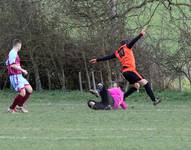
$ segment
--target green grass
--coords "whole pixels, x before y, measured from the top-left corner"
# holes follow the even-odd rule
[[[128,99],[130,107],[127,111],[120,110],[114,111],[94,111],[89,109],[86,105],[86,100],[94,97],[86,93],[75,92],[65,93],[59,91],[43,92],[39,93],[35,92],[28,103],[28,108],[31,112],[27,114],[8,114],[5,111],[14,95],[15,94],[9,91],[0,91],[0,104],[1,108],[0,115],[0,150],[81,150],[160,150],[191,150],[191,144],[191,94],[185,93],[171,92],[171,91],[159,93],[157,94],[162,98],[163,102],[159,106],[155,107],[151,104],[145,94],[138,93]]]

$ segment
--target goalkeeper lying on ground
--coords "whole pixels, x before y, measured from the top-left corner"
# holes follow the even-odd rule
[[[124,94],[120,87],[119,88],[116,82],[114,85],[114,87],[107,89],[105,87],[102,83],[99,83],[97,86],[97,90],[90,90],[90,92],[98,97],[100,96],[101,97],[101,101],[99,102],[93,101],[95,100],[90,100],[88,101],[88,105],[91,109],[98,110],[106,110],[117,109],[121,108],[125,110],[126,108],[127,110],[128,106],[124,100]]]

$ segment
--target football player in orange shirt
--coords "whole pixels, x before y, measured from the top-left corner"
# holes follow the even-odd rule
[[[137,41],[142,37],[145,35],[146,28],[143,28],[139,35],[132,40],[133,41],[128,42],[128,40],[123,40],[120,42],[120,46],[113,54],[100,58],[95,58],[90,60],[90,63],[95,64],[98,62],[103,61],[111,60],[112,59],[117,58],[121,64],[121,70],[124,77],[130,84],[131,86],[128,90],[124,95],[124,99],[136,91],[140,88],[140,85],[144,87],[148,96],[150,97],[153,103],[153,105],[156,105],[161,102],[160,99],[156,98],[151,88],[150,84],[143,76],[139,74],[136,68],[136,66],[134,54],[132,48]]]

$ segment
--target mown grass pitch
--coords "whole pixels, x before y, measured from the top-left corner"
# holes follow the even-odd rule
[[[174,92],[167,91],[169,92],[157,93],[162,98],[163,102],[157,107],[152,106],[145,94],[138,93],[128,99],[127,101],[130,107],[127,111],[120,110],[114,111],[94,111],[89,109],[86,105],[86,100],[94,97],[86,93],[75,92],[65,93],[58,91],[51,92],[47,91],[39,93],[35,92],[28,104],[28,108],[31,112],[27,114],[8,114],[5,111],[10,102],[10,100],[14,95],[14,93],[7,91],[0,91],[0,105],[1,109],[0,114],[0,150],[81,150],[191,150],[191,94]]]

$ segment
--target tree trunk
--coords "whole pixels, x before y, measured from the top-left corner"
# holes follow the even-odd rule
[[[64,90],[66,90],[66,82],[65,73],[63,60],[59,55],[59,51],[58,53],[56,45],[55,43],[55,48],[54,48],[56,53],[55,54],[57,61],[58,59],[58,65],[60,66],[56,66],[59,68],[61,76],[60,74],[59,76],[59,72],[58,75],[61,86],[61,89]]]
[[[48,89],[51,90],[51,79],[50,72],[46,67],[46,71],[48,80]]]
[[[65,73],[63,68],[60,68],[60,72],[58,72],[58,76],[61,87],[61,88],[64,92],[66,90],[66,86],[64,85],[66,85],[65,80],[66,82],[65,77]]]
[[[182,92],[182,84],[181,80],[181,76],[180,74],[178,78],[179,80],[179,91]]]
[[[109,6],[111,10],[111,17],[112,17],[111,21],[112,25],[112,30],[111,28],[112,32],[111,31],[113,38],[114,42],[116,37],[117,38],[116,36],[119,36],[119,20],[117,16],[117,0],[110,0],[109,2]]]
[[[108,2],[110,10],[110,15],[112,19],[111,20],[111,37],[110,41],[112,45],[112,47],[117,47],[120,39],[122,37],[124,37],[123,32],[121,32],[123,27],[122,20],[118,17],[117,10],[117,6],[118,0],[109,0]],[[115,80],[118,80],[118,78],[120,75],[119,69],[120,67],[118,62],[114,62],[115,66],[114,70],[115,72]],[[112,72],[109,66],[109,61],[107,65],[110,75]],[[110,76],[111,78],[109,80],[111,84],[112,78],[112,77]],[[111,47],[110,48],[111,50]]]
[[[38,66],[34,59],[33,54],[32,55],[33,50],[37,49],[35,47],[31,52],[29,49],[29,52],[31,60],[33,67],[35,77],[35,81],[36,89],[37,91],[42,90],[42,86],[40,78]]]
[[[61,71],[62,75],[62,81],[61,79],[62,83],[61,81],[62,85],[62,90],[65,91],[66,90],[66,86],[65,73],[63,67]]]

